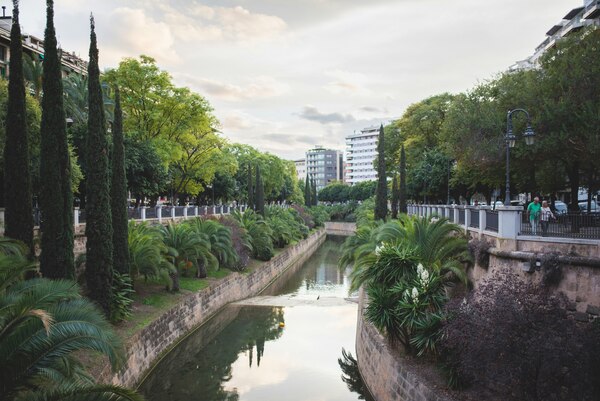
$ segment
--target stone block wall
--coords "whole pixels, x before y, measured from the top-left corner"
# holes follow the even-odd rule
[[[421,375],[400,355],[389,347],[387,341],[378,331],[375,327],[364,319],[363,311],[366,301],[365,293],[361,288],[359,298],[356,343],[356,351],[359,371],[364,383],[369,390],[375,401],[451,401],[452,399],[443,394],[439,387]]]
[[[108,367],[104,371],[100,379],[102,382],[131,387],[135,387],[153,365],[158,361],[160,357],[194,329],[205,322],[226,305],[258,294],[287,269],[301,266],[326,239],[325,229],[320,229],[308,238],[294,245],[289,247],[269,261],[248,273],[232,273],[199,292],[191,294],[178,305],[168,311],[130,339],[127,345],[127,353],[125,366],[118,373],[113,375]]]

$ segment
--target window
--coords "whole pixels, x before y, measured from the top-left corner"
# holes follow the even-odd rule
[[[5,61],[6,59],[6,48],[4,46],[0,46],[0,60]],[[5,70],[4,71],[2,75],[4,76]]]
[[[6,68],[4,67],[0,67],[0,76],[2,77],[6,77]]]

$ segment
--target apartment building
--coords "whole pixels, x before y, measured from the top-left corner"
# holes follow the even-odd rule
[[[346,183],[353,185],[359,182],[377,180],[377,171],[373,168],[373,163],[377,155],[377,147],[379,131],[379,127],[373,126],[361,130],[360,132],[356,132],[346,137],[346,167],[345,171],[346,179]]]
[[[297,176],[298,180],[305,180],[306,178],[307,171],[306,166],[306,158],[301,158],[303,159],[294,160],[294,163],[296,168]]]
[[[9,74],[10,50],[10,33],[12,26],[12,16],[6,16],[6,7],[2,6],[2,16],[0,16],[0,76],[7,78]],[[73,73],[81,75],[87,75],[87,62],[83,60],[74,54],[61,50],[61,58],[63,78]],[[22,44],[24,53],[32,57],[33,59],[42,61],[44,57],[44,44],[43,40],[31,35],[23,34],[22,39]]]
[[[544,53],[556,45],[559,40],[585,27],[590,26],[600,27],[600,0],[584,0],[583,6],[572,9],[564,16],[562,20],[548,30],[544,41],[535,49],[534,54],[526,59],[517,62],[508,69],[512,70],[529,69],[536,68],[539,64],[541,58]]]
[[[322,189],[330,183],[334,181],[342,181],[343,177],[343,154],[341,151],[330,149],[326,149],[320,146],[316,146],[315,148],[307,151],[306,154],[306,169],[309,179],[314,180],[318,191]]]

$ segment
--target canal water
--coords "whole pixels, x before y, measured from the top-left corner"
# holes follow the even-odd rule
[[[347,352],[354,353],[355,345],[357,303],[348,296],[349,281],[346,273],[340,271],[337,266],[342,240],[334,237],[328,239],[297,272],[280,278],[258,297],[228,306],[182,342],[161,361],[142,384],[140,390],[149,401],[348,401],[371,398],[364,391],[354,359]]]

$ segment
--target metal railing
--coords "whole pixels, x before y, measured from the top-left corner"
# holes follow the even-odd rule
[[[479,218],[479,210],[477,209],[469,209],[470,216],[469,227],[475,228],[479,228],[480,223]]]
[[[459,223],[464,225],[465,223],[465,210],[463,209],[459,209]]]
[[[525,212],[522,216],[519,235],[571,238],[588,239],[596,239],[600,238],[600,214],[596,213],[573,213],[571,212],[556,216],[556,219],[549,218],[548,222],[538,219],[531,221]]]
[[[498,232],[499,225],[499,221],[498,212],[496,211],[490,210],[486,210],[486,219],[485,230],[489,231]]]

